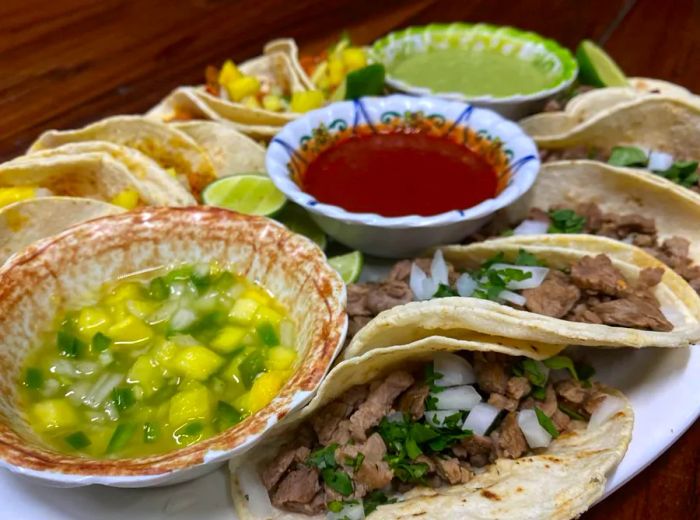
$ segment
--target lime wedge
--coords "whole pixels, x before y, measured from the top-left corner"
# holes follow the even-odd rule
[[[628,82],[626,77],[622,71],[609,55],[605,51],[590,40],[585,40],[580,43],[576,52],[576,56],[579,66],[579,78],[582,83],[602,87],[627,86]]]
[[[283,224],[292,231],[305,236],[317,244],[321,249],[325,249],[327,242],[325,234],[311,218],[303,208],[293,203],[288,203],[280,213],[275,216],[276,220]]]
[[[353,252],[333,257],[328,259],[328,263],[341,275],[341,277],[346,284],[352,283],[357,281],[362,270],[364,261],[362,253],[359,251],[353,251]]]
[[[343,82],[333,94],[333,101],[356,99],[365,96],[374,96],[379,95],[384,91],[385,75],[385,69],[383,65],[379,64],[371,64],[349,73]]]
[[[202,193],[203,200],[205,204],[224,208],[250,215],[270,216],[278,212],[286,204],[286,199],[283,193],[279,191],[270,178],[257,174],[243,174],[222,178],[208,185]]]

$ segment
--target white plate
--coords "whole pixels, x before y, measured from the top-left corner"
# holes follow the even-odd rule
[[[688,349],[621,349],[609,350],[577,347],[576,352],[596,367],[596,378],[623,391],[632,401],[635,412],[634,435],[626,456],[607,482],[606,497],[642,470],[665,451],[700,415],[700,344]],[[50,520],[139,520],[171,520],[199,518],[203,520],[234,520],[235,515],[228,492],[228,483],[225,468],[192,482],[168,487],[152,489],[119,489],[96,486],[73,489],[61,489],[45,487],[0,470],[0,519],[15,519],[20,518]],[[364,270],[363,279],[378,279],[385,276],[387,263],[383,263]]]

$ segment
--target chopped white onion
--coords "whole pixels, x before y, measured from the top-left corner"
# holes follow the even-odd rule
[[[112,353],[107,350],[106,350],[102,352],[101,351],[99,355],[98,356],[99,363],[104,367],[109,366],[114,360]]]
[[[169,320],[172,316],[179,308],[179,301],[169,301],[163,305],[157,310],[148,317],[147,322],[151,325],[153,325]]]
[[[427,423],[433,425],[442,426],[447,418],[456,414],[460,413],[460,410],[431,410],[423,412]]]
[[[527,300],[524,296],[508,290],[504,290],[499,293],[498,298],[507,302],[520,306],[524,306]]]
[[[489,429],[500,412],[499,409],[487,403],[479,403],[474,406],[465,420],[462,426],[463,429],[472,431],[476,435],[484,435]]]
[[[466,385],[455,387],[447,388],[440,392],[431,394],[432,397],[436,399],[436,408],[439,410],[471,410],[477,404],[482,401],[480,394],[472,386]]]
[[[520,281],[512,280],[507,283],[506,288],[513,290],[519,290],[535,288],[540,286],[549,272],[549,268],[537,266],[523,266],[499,263],[492,265],[490,269],[495,271],[508,269],[512,269],[531,274],[529,278]]]
[[[456,289],[458,293],[461,297],[468,297],[472,296],[478,285],[476,281],[467,273],[463,273],[457,280],[456,285]]]
[[[113,401],[109,401],[105,404],[104,409],[106,414],[110,421],[117,421],[119,418],[119,413]]]
[[[52,378],[44,381],[44,383],[41,390],[41,394],[46,397],[50,397],[56,394],[60,388],[60,384],[58,380]]]
[[[202,344],[196,340],[193,336],[189,335],[181,334],[170,336],[170,340],[174,343],[179,346],[194,346]]]
[[[111,393],[114,388],[122,381],[122,374],[105,373],[97,380],[86,394],[82,400],[84,404],[92,408],[96,408],[100,406]]]
[[[428,300],[434,295],[438,287],[438,286],[431,277],[427,276],[417,264],[413,263],[411,267],[411,271],[409,284],[416,300]]]
[[[81,361],[76,364],[76,368],[80,375],[91,375],[99,368],[99,364],[94,362],[86,361]]]
[[[549,227],[549,223],[544,221],[527,219],[521,222],[518,226],[513,229],[513,235],[531,235],[546,234]]]
[[[346,503],[339,512],[328,511],[326,518],[328,520],[364,520],[365,517],[364,512],[364,508],[362,500],[358,500],[354,503]]]
[[[273,509],[269,495],[267,490],[264,486],[260,477],[256,469],[253,465],[245,465],[237,468],[236,473],[241,490],[247,501],[250,512],[252,517],[263,518],[271,518],[273,515]]]
[[[60,375],[73,378],[80,376],[79,372],[73,363],[65,359],[59,359],[50,368],[50,372]]]
[[[626,403],[621,398],[610,395],[608,395],[597,407],[591,415],[587,428],[592,429],[598,427],[624,408]]]
[[[472,367],[468,361],[462,357],[458,355],[450,353],[439,353],[435,355],[433,364],[435,373],[443,376],[435,379],[434,385],[442,387],[449,387],[473,384],[477,381]]]
[[[439,285],[439,284],[448,285],[448,268],[443,255],[442,251],[438,249],[435,253],[432,260],[431,267],[431,276],[434,282]]]
[[[547,447],[551,443],[552,437],[540,424],[534,409],[528,409],[519,411],[517,420],[520,428],[528,444],[532,448],[538,448]]]
[[[648,169],[655,171],[664,171],[670,168],[673,164],[674,160],[673,156],[667,153],[651,150],[648,156]]]
[[[181,308],[173,315],[170,321],[170,325],[173,330],[182,330],[188,327],[196,320],[196,316],[194,312],[190,310],[185,308]]]

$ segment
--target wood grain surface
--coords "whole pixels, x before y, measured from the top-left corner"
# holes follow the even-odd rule
[[[689,0],[402,0],[49,0],[1,0],[0,5],[0,160],[8,159],[21,153],[41,131],[51,128],[72,128],[112,114],[144,112],[178,85],[200,83],[205,65],[220,62],[226,57],[241,60],[258,54],[266,40],[285,35],[297,38],[304,51],[315,52],[328,46],[346,28],[357,42],[366,43],[397,27],[435,22],[465,21],[507,24],[539,32],[572,48],[585,37],[603,44],[629,75],[655,77],[673,81],[700,93],[700,2]],[[696,423],[674,446],[619,491],[584,515],[585,520],[700,519],[700,423]]]

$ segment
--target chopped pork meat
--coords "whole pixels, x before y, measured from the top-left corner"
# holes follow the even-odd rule
[[[612,296],[623,296],[629,291],[629,285],[623,275],[612,263],[609,257],[603,254],[600,254],[594,257],[585,256],[572,265],[571,270],[571,278],[578,287],[588,290]]]
[[[355,440],[364,441],[366,438],[366,431],[370,428],[377,425],[384,416],[391,410],[394,400],[403,392],[413,384],[414,379],[408,372],[398,371],[390,374],[370,395],[367,400],[360,405],[350,418],[350,429],[352,436]]]
[[[549,316],[560,318],[568,314],[580,298],[581,293],[578,287],[572,283],[567,275],[560,271],[551,270],[548,274],[547,277],[539,287],[523,290],[522,294],[527,300],[525,306],[530,311]]]

